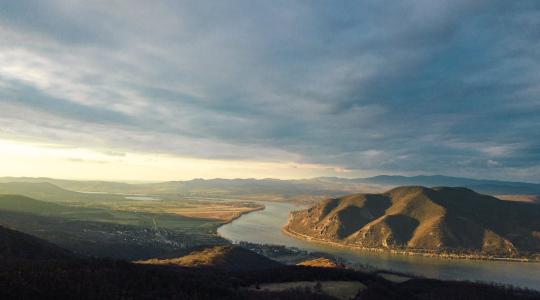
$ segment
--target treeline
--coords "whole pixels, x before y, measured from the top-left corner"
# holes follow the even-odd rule
[[[107,259],[79,259],[40,261],[0,259],[0,299],[196,299],[286,299],[333,299],[313,290],[293,290],[281,292],[255,291],[245,288],[264,283],[300,281],[352,280],[361,282],[368,287],[359,295],[359,299],[487,299],[491,300],[504,299],[540,299],[540,293],[510,287],[464,282],[451,282],[422,279],[414,279],[400,284],[392,283],[374,275],[350,270],[288,266],[274,269],[257,271],[229,272],[208,268],[188,268],[138,265],[123,261]]]
[[[377,300],[381,299],[390,300],[414,299],[423,300],[453,300],[457,299],[464,300],[499,300],[522,299],[540,299],[540,293],[531,290],[518,288],[506,285],[475,283],[477,282],[448,281],[444,281],[429,279],[413,279],[403,283],[391,285],[390,289],[388,285],[375,282],[367,289],[360,293],[358,298],[364,300]]]
[[[205,270],[158,267],[136,265],[128,262],[106,259],[80,259],[76,260],[50,261],[3,261],[0,266],[0,299],[235,299],[238,284],[228,276],[219,272],[209,272]]]

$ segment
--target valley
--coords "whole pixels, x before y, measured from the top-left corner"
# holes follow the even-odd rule
[[[405,0],[401,1],[129,1],[6,0],[0,6],[0,300],[540,300],[540,0],[498,1]]]
[[[292,204],[267,202],[265,210],[253,212],[218,228],[218,235],[234,243],[248,243],[248,248],[263,253],[267,251],[279,253],[275,258],[296,263],[301,255],[307,259],[311,257],[308,253],[325,253],[337,258],[350,267],[360,270],[390,270],[404,274],[413,274],[417,276],[447,280],[463,280],[489,282],[512,285],[540,290],[540,265],[536,263],[515,261],[503,261],[468,259],[449,259],[436,257],[397,255],[387,251],[368,251],[324,243],[319,243],[293,237],[285,233],[282,229],[288,220],[290,213],[305,208],[305,206],[297,206]],[[293,252],[274,250],[264,244],[280,245],[297,250]],[[260,245],[253,246],[249,244]]]
[[[95,191],[77,192],[58,187],[50,183],[14,183],[5,182],[0,186],[5,193],[19,193],[27,196],[8,195],[0,196],[0,224],[38,237],[70,250],[79,255],[145,261],[155,265],[168,265],[177,261],[187,263],[190,259],[177,260],[169,255],[183,256],[200,247],[238,243],[244,248],[286,265],[294,265],[307,261],[323,261],[327,259],[363,272],[377,273],[383,270],[447,280],[451,279],[492,281],[536,289],[540,289],[538,268],[518,262],[493,262],[485,263],[478,261],[439,259],[440,255],[418,256],[394,255],[388,252],[356,250],[350,249],[322,240],[315,244],[311,236],[309,242],[286,234],[282,227],[288,222],[290,212],[302,210],[312,205],[313,201],[295,201],[295,196],[286,201],[243,200],[241,196],[228,193],[228,197],[198,196],[186,196],[171,194],[109,194]],[[41,197],[36,200],[28,196]]]
[[[264,209],[264,205],[246,201],[210,201],[177,199],[179,200],[165,200],[161,201],[155,200],[142,200],[114,202],[106,202],[87,204],[83,206],[94,207],[113,210],[140,213],[165,214],[177,215],[191,218],[195,218],[213,220],[220,222],[229,222],[237,218],[243,214],[262,209]]]
[[[139,196],[154,197],[162,200],[189,199],[197,200],[228,199],[253,201],[254,200],[282,202],[292,202],[300,204],[313,204],[331,197],[336,197],[358,193],[381,193],[395,187],[404,185],[465,187],[480,193],[491,195],[502,195],[500,198],[526,201],[530,201],[540,195],[540,184],[536,183],[486,180],[436,175],[428,176],[395,176],[382,175],[373,177],[361,178],[318,177],[307,179],[290,180],[270,179],[197,179],[182,181],[176,181],[130,184],[121,182],[66,180],[42,177],[0,177],[0,193],[9,193],[18,194],[22,191],[29,194],[27,196],[45,200],[59,201],[59,199],[74,201],[78,200],[91,201],[102,198],[105,194],[108,199],[125,200],[125,196]]]
[[[67,192],[63,192],[62,197],[53,202],[38,200],[24,196],[10,195],[0,195],[0,224],[44,239],[81,254],[85,255],[126,259],[138,259],[154,257],[172,251],[176,251],[202,245],[223,244],[227,242],[215,234],[217,227],[245,213],[265,207],[247,202],[222,202],[169,200],[165,201],[143,200],[118,200],[107,195],[93,195],[92,201],[82,201],[78,198],[62,198]],[[36,190],[28,189],[24,194],[35,194]]]

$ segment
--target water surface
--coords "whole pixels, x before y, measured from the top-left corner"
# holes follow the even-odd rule
[[[468,260],[447,259],[415,256],[394,255],[386,253],[377,253],[366,251],[347,249],[309,242],[291,237],[283,233],[281,228],[287,221],[289,212],[300,208],[287,203],[259,202],[266,206],[265,210],[257,211],[244,215],[232,222],[222,226],[218,230],[218,234],[227,239],[234,242],[244,241],[261,244],[272,244],[296,247],[310,251],[323,251],[343,258],[353,263],[359,263],[368,264],[381,269],[387,269],[419,275],[432,278],[493,282],[508,284],[540,290],[540,263]]]
[[[160,198],[151,196],[126,196],[123,198],[131,200],[148,201],[157,201],[161,200]]]

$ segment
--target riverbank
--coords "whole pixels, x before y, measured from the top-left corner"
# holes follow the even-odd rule
[[[246,214],[251,213],[262,210],[263,210],[267,207],[265,205],[261,205],[259,206],[249,210],[245,210],[240,212],[236,215],[232,217],[224,222],[219,226],[218,227],[228,224],[232,222],[237,219]]]
[[[519,262],[540,263],[540,259],[534,259],[523,257],[524,258],[497,257],[485,255],[467,254],[457,254],[447,253],[443,254],[430,252],[412,251],[408,250],[390,249],[365,247],[340,243],[316,238],[296,232],[290,229],[287,224],[282,227],[282,232],[290,236],[295,238],[328,246],[336,247],[355,250],[372,252],[387,253],[395,255],[414,256],[418,256],[434,258],[447,259],[481,260],[498,261]]]
[[[369,265],[378,270],[390,270],[404,274],[412,274],[416,276],[446,280],[461,280],[493,282],[540,290],[540,264],[515,261],[479,260],[475,259],[443,259],[421,256],[394,255],[384,252],[366,251],[322,244],[295,237],[285,233],[282,228],[287,222],[290,212],[298,208],[293,205],[286,203],[268,202],[259,202],[265,205],[266,209],[246,214],[234,221],[218,228],[218,236],[234,243],[245,242],[253,244],[260,244],[262,249],[273,250],[263,245],[280,245],[289,248],[296,248],[302,251],[313,252],[323,252],[344,260],[354,266]]]

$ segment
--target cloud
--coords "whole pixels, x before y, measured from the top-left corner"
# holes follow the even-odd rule
[[[277,1],[273,2],[234,1],[226,4],[214,3],[165,1],[151,4],[145,1],[124,2],[17,1],[5,5],[0,12],[0,36],[4,42],[0,47],[0,136],[5,138],[47,141],[73,146],[92,147],[114,152],[142,151],[200,158],[296,162],[380,173],[441,173],[455,175],[527,179],[540,176],[540,85],[540,5],[533,1],[508,2],[504,1],[371,1],[334,3]],[[493,174],[490,161],[496,162],[501,174]]]

